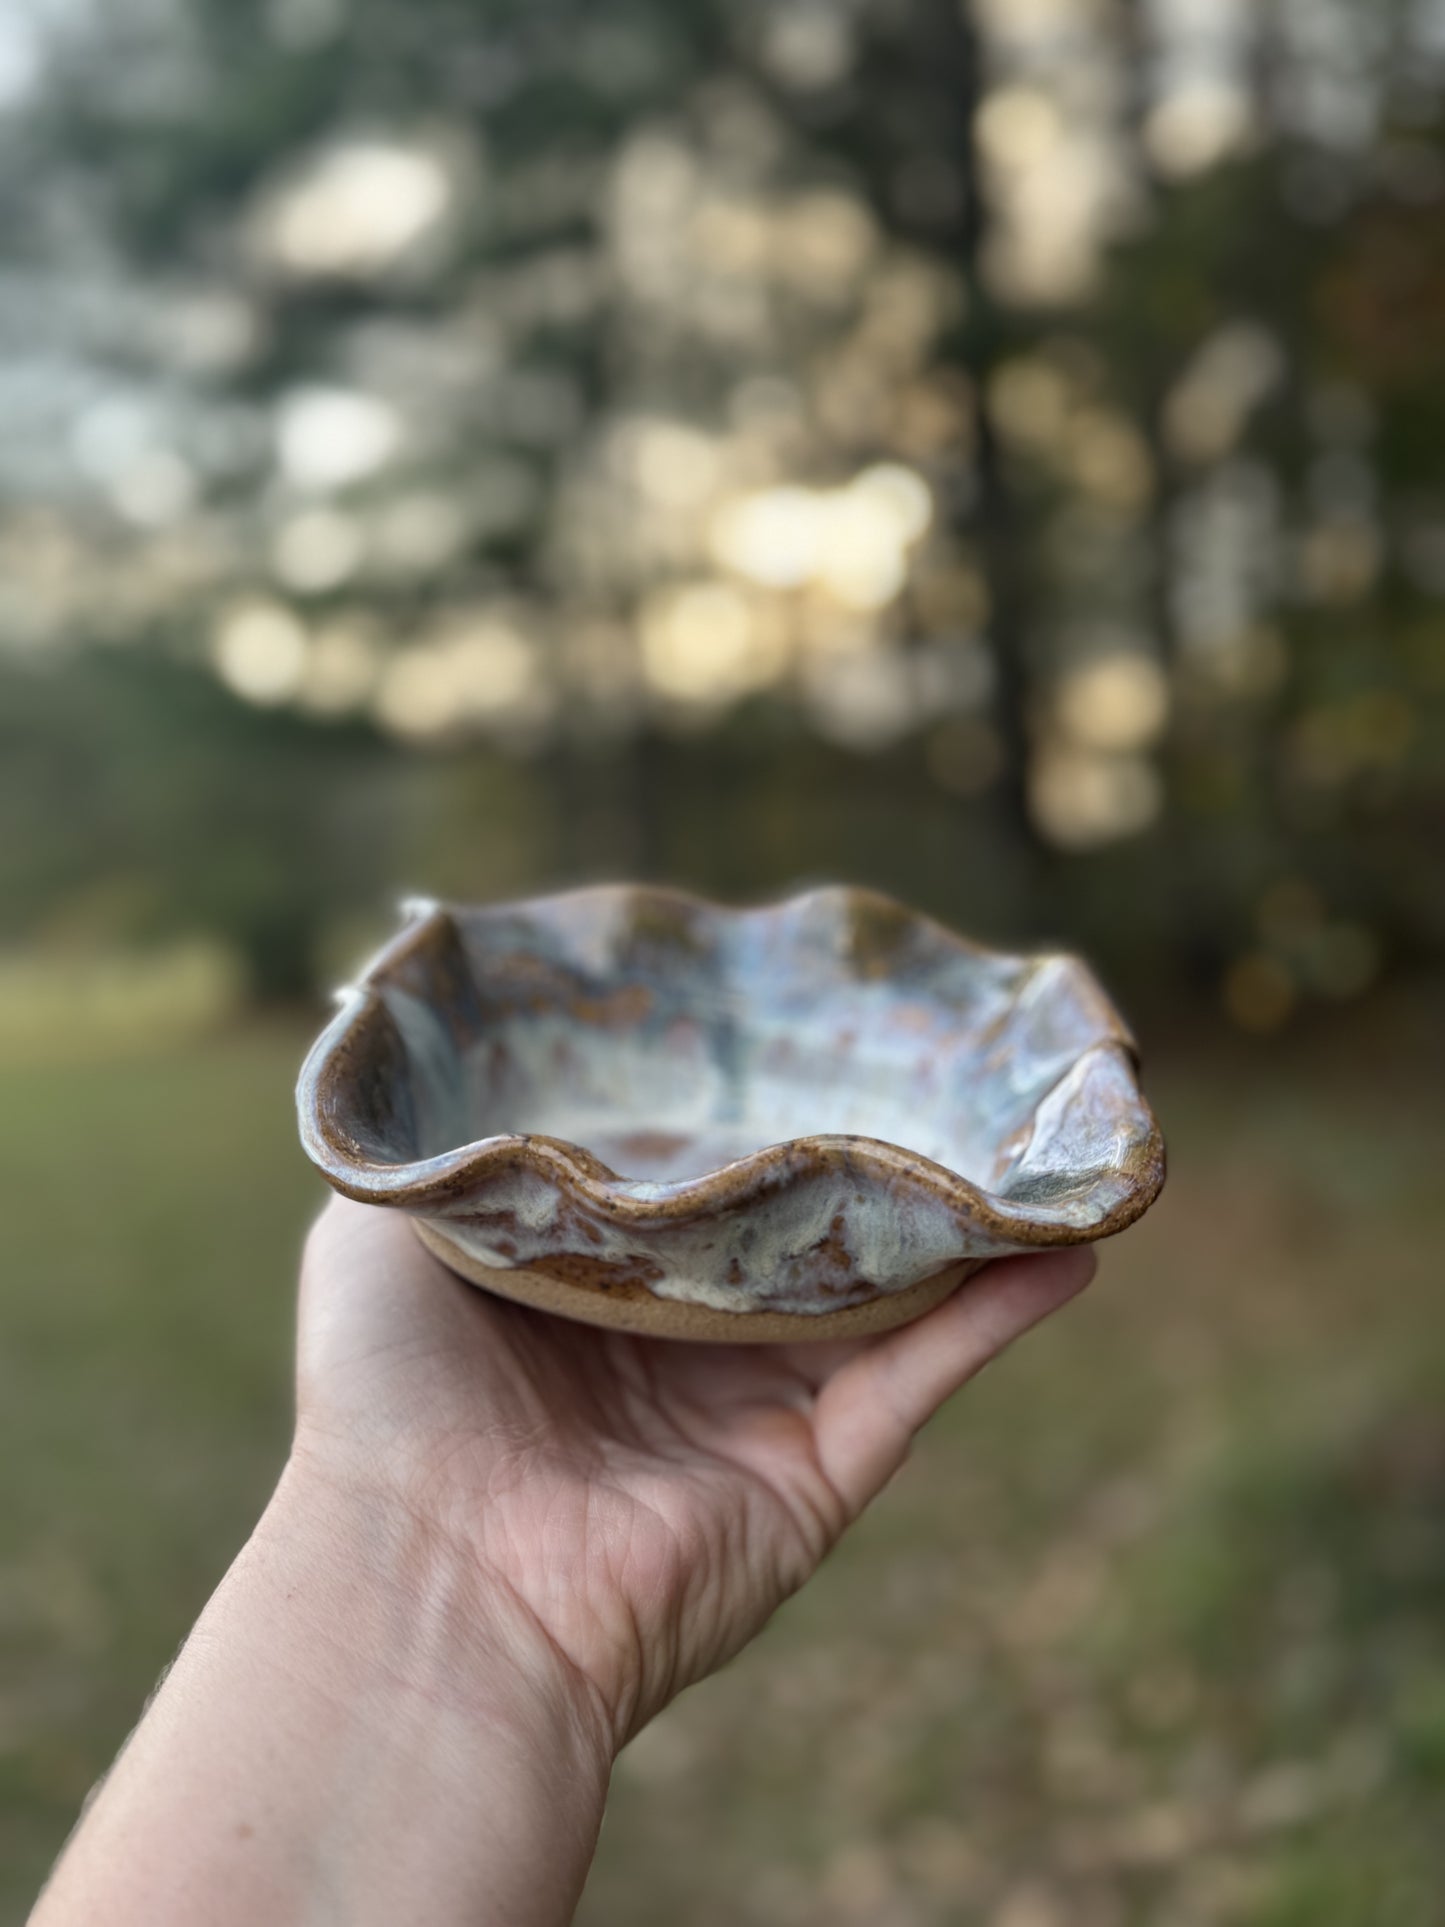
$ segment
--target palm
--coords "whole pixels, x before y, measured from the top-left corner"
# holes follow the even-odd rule
[[[1077,1251],[996,1265],[922,1322],[881,1340],[771,1347],[696,1345],[603,1333],[493,1298],[455,1280],[391,1214],[338,1202],[324,1216],[309,1255],[301,1329],[301,1424],[400,1484],[430,1522],[462,1540],[602,1696],[621,1734],[635,1730],[677,1691],[734,1653],[814,1570],[824,1553],[905,1456],[913,1432],[945,1396],[1019,1332],[1083,1285],[1093,1266]]]

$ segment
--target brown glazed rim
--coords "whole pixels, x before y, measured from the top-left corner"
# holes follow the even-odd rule
[[[934,1161],[890,1142],[857,1135],[817,1134],[780,1142],[696,1178],[670,1185],[665,1196],[637,1197],[616,1173],[580,1145],[542,1134],[500,1134],[400,1166],[368,1159],[345,1127],[346,1096],[368,1023],[381,1009],[376,983],[395,966],[436,942],[452,918],[448,905],[431,905],[373,956],[357,983],[340,993],[342,1008],[316,1041],[302,1066],[296,1091],[300,1136],[307,1155],[335,1190],[358,1201],[443,1216],[486,1181],[512,1169],[530,1171],[608,1223],[638,1229],[739,1210],[813,1171],[839,1162],[885,1183],[912,1183],[926,1189],[1002,1241],[1020,1247],[1060,1246],[1100,1240],[1126,1228],[1145,1212],[1161,1190],[1166,1170],[1163,1136],[1142,1091],[1137,1096],[1145,1129],[1128,1144],[1117,1168],[1128,1189],[1108,1213],[1086,1226],[1040,1222]],[[727,907],[663,885],[605,885],[493,907],[517,910],[559,902],[626,902],[662,912],[688,910],[718,919],[785,913],[810,898],[831,897],[856,918],[906,919],[966,955],[1007,958],[872,890],[838,885],[756,907]],[[1138,1047],[1117,1012],[1108,1010],[1107,1034],[1088,1049],[1120,1048],[1138,1074]],[[1088,974],[1083,962],[1062,952],[1028,958],[1037,970],[1062,962]]]

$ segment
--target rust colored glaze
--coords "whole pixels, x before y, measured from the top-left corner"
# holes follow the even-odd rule
[[[351,1197],[408,1211],[431,1249],[491,1288],[596,1321],[693,1337],[825,1336],[894,1324],[991,1256],[1112,1235],[1145,1211],[1164,1181],[1163,1140],[1138,1086],[1135,1043],[1088,969],[1072,957],[1016,958],[987,951],[871,892],[828,888],[758,910],[727,910],[671,890],[617,886],[480,909],[429,907],[374,960],[309,1055],[297,1091],[303,1144],[330,1183]]]

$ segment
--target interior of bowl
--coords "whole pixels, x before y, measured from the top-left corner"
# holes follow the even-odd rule
[[[760,911],[726,911],[668,892],[629,888],[591,891],[515,906],[434,913],[421,941],[402,945],[368,977],[377,1001],[365,1030],[371,1062],[353,1129],[370,1158],[407,1163],[501,1134],[536,1133],[578,1144],[623,1179],[666,1181],[697,1177],[778,1142],[818,1135],[853,1134],[902,1146],[989,1190],[1015,1169],[1040,1103],[1090,1048],[1128,1049],[1116,1016],[1087,972],[1070,958],[1022,959],[982,951],[887,901],[859,891],[824,890]]]

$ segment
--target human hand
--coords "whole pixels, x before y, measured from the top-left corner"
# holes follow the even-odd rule
[[[814,1568],[904,1458],[913,1435],[938,1404],[1009,1342],[1087,1283],[1093,1257],[1078,1249],[992,1264],[917,1324],[865,1342],[754,1348],[651,1341],[581,1327],[484,1294],[456,1279],[388,1212],[334,1200],[312,1232],[302,1273],[297,1435],[279,1487],[89,1810],[35,1912],[36,1927],[195,1927],[344,1920],[354,1927],[487,1922],[490,1927],[559,1927],[571,1918],[592,1857],[615,1751],[676,1693],[736,1652]]]
[[[1086,1247],[994,1262],[919,1322],[872,1340],[734,1347],[645,1339],[570,1323],[481,1292],[452,1275],[394,1214],[335,1198],[312,1231],[302,1275],[296,1470],[404,1514],[469,1569],[514,1650],[617,1749],[673,1697],[736,1653],[803,1582],[905,1458],[915,1433],[945,1399],[1014,1339],[1082,1289],[1095,1269]]]

